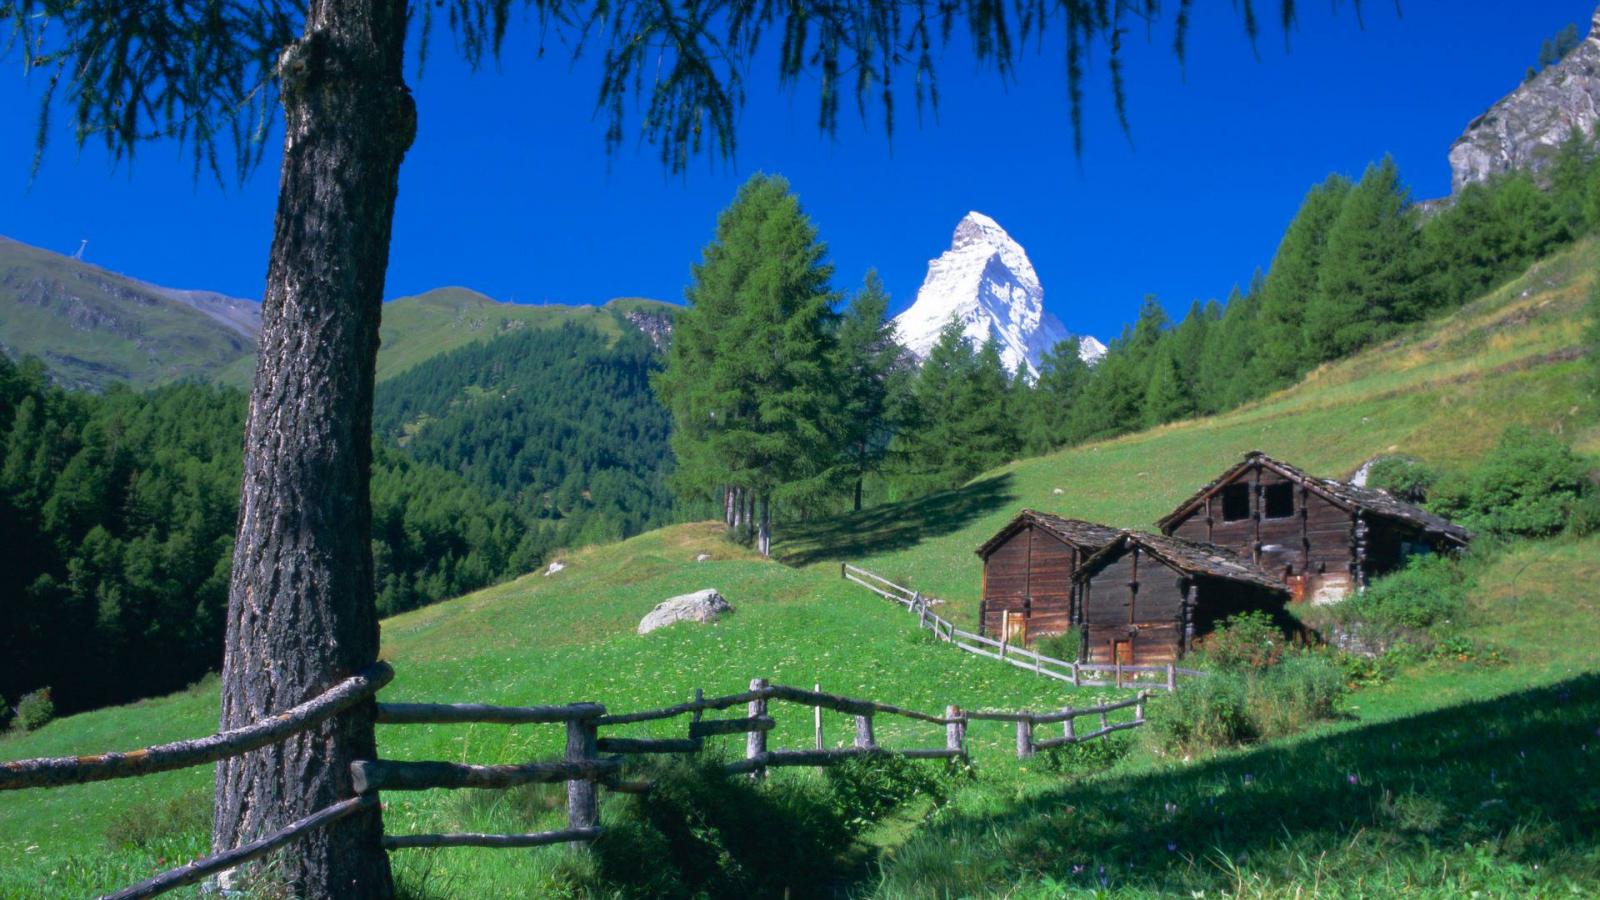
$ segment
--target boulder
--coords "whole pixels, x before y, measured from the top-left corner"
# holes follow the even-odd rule
[[[673,597],[659,603],[639,623],[637,632],[642,635],[680,621],[690,621],[702,623],[712,622],[723,614],[730,612],[734,609],[716,589],[706,589],[692,593]]]

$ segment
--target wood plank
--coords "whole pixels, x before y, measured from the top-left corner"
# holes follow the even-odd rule
[[[500,848],[516,848],[542,846],[550,844],[593,841],[601,835],[603,829],[596,827],[518,834],[454,833],[405,835],[384,835],[383,846],[386,850],[414,848],[455,847],[466,846]]]
[[[551,783],[575,780],[597,780],[622,768],[621,759],[598,759],[586,761],[561,761],[488,766],[443,762],[409,762],[385,760],[357,761],[351,764],[353,785],[357,793],[366,794],[379,790],[425,790],[437,788],[504,788],[530,783]]]
[[[378,707],[378,723],[391,725],[416,724],[490,723],[509,724],[558,723],[572,720],[597,718],[605,713],[605,706],[597,703],[579,703],[562,706],[512,707],[477,704],[464,704],[380,703]]]

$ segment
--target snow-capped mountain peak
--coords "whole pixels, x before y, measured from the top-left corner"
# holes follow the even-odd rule
[[[1043,308],[1043,288],[1024,249],[992,218],[972,210],[958,222],[949,249],[929,264],[928,272],[912,306],[894,319],[898,341],[921,359],[926,357],[953,315],[963,323],[965,335],[975,346],[992,337],[998,341],[1002,360],[1012,373],[1023,367],[1030,378],[1036,377],[1042,356],[1069,335],[1062,323]],[[1079,356],[1092,364],[1104,354],[1105,346],[1091,337],[1079,339]]]

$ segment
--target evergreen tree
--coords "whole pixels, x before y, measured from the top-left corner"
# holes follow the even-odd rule
[[[1042,356],[1037,383],[1025,393],[1023,444],[1029,454],[1039,454],[1068,444],[1072,441],[1071,421],[1072,411],[1091,375],[1091,370],[1080,354],[1080,338],[1070,335]]]
[[[1151,375],[1146,387],[1142,408],[1143,423],[1147,428],[1191,416],[1196,412],[1197,406],[1192,388],[1180,367],[1169,340],[1156,354],[1151,361]]]
[[[890,413],[890,390],[902,350],[894,338],[894,326],[887,318],[889,298],[875,269],[869,272],[840,322],[837,335],[837,358],[834,368],[840,399],[836,407],[837,441],[845,474],[851,481],[852,507],[857,512],[862,508],[864,480],[881,468],[894,426]]]
[[[965,337],[962,322],[953,316],[943,329],[911,387],[913,412],[896,436],[892,449],[895,463],[894,483],[901,494],[916,495],[957,487],[978,474],[1013,458],[1021,446],[1021,434],[1013,415],[1018,401],[1013,398],[1014,383],[1001,361],[997,343],[992,338],[976,351]]]
[[[1328,234],[1314,302],[1306,311],[1305,324],[1310,354],[1315,363],[1341,357],[1393,332],[1399,323],[1419,319],[1425,299],[1417,284],[1419,239],[1414,216],[1393,158],[1386,156],[1381,162],[1368,167],[1359,183],[1350,191]]]
[[[1264,382],[1279,384],[1296,378],[1310,367],[1313,336],[1307,334],[1305,321],[1307,308],[1317,294],[1319,272],[1329,234],[1352,188],[1347,178],[1331,175],[1309,192],[1279,245],[1263,286],[1259,312],[1260,345],[1258,366]]]
[[[1200,363],[1198,401],[1201,410],[1208,413],[1220,412],[1238,405],[1251,398],[1265,384],[1256,378],[1255,355],[1261,342],[1259,338],[1259,317],[1260,293],[1257,289],[1243,294],[1236,287],[1230,294],[1218,323],[1212,330]],[[1258,278],[1254,285],[1260,286],[1264,283]]]
[[[695,269],[689,309],[680,314],[668,365],[655,384],[674,417],[673,449],[692,467],[681,483],[704,490],[716,484],[748,490],[757,508],[759,551],[770,553],[772,502],[815,494],[836,453],[830,422],[838,397],[829,364],[834,360],[834,296],[827,285],[833,269],[824,260],[826,249],[783,178],[755,175],[740,188],[732,205],[719,217],[716,237]]]

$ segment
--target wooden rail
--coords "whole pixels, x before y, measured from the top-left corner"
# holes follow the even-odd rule
[[[1140,684],[1141,676],[1164,675],[1164,683],[1146,681],[1142,683],[1158,685],[1169,691],[1176,691],[1178,677],[1203,677],[1205,672],[1169,664],[1163,666],[1086,663],[1056,659],[1026,648],[964,630],[931,611],[929,600],[919,593],[850,563],[841,563],[841,577],[902,606],[918,616],[918,627],[932,631],[937,638],[965,652],[1006,663],[1035,674],[1080,686],[1121,688]],[[1113,676],[1111,680],[1104,680],[1105,673]]]
[[[132,751],[96,755],[29,759],[0,763],[0,790],[59,786],[138,776],[213,763],[264,747],[310,729],[364,701],[392,680],[395,672],[387,663],[379,662],[342,681],[319,696],[250,725],[198,739],[168,743]]]

